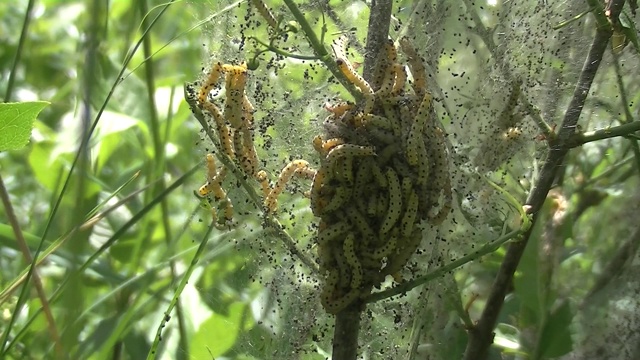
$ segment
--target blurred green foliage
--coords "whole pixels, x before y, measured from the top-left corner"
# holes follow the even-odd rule
[[[0,326],[2,358],[140,359],[149,355],[157,327],[168,320],[155,356],[174,359],[258,359],[281,358],[322,359],[327,355],[330,319],[315,308],[291,308],[281,297],[314,299],[318,284],[302,276],[291,294],[270,291],[284,281],[292,257],[262,225],[261,216],[237,186],[228,192],[242,221],[234,230],[213,232],[174,313],[164,314],[207,229],[209,214],[192,193],[204,182],[203,154],[212,150],[200,138],[200,129],[183,99],[182,84],[199,79],[211,52],[224,55],[227,62],[238,60],[253,49],[239,51],[229,35],[243,20],[247,2],[176,2],[169,6],[160,1],[35,1],[23,43],[19,43],[29,0],[0,2],[0,94],[7,94],[10,76],[15,78],[8,102],[49,101],[35,121],[29,143],[23,148],[6,145],[5,105],[0,106],[0,172],[30,254],[40,251],[38,274],[47,298],[45,305],[34,289],[34,277],[23,287],[29,266],[9,221],[7,207],[0,207]],[[589,144],[570,153],[561,192],[549,197],[500,316],[493,357],[527,354],[540,359],[562,356],[574,350],[581,334],[576,315],[619,247],[634,235],[638,191],[638,148],[635,140],[612,139]],[[259,141],[261,156],[272,175],[293,156],[312,159],[313,149],[308,145],[320,127],[319,114],[329,96],[348,98],[347,91],[327,80],[331,77],[319,64],[311,74],[301,67],[268,68],[273,55],[265,54],[249,88],[255,95],[256,117],[273,123]],[[477,318],[505,251],[501,249],[455,273],[456,287],[448,289],[450,300],[440,336],[449,342],[422,344],[443,359],[459,359],[467,343],[462,317]],[[620,89],[600,78],[599,95],[590,99],[586,130],[608,124],[637,121],[640,92],[635,81],[625,92],[628,102],[620,106]],[[281,202],[291,216],[280,218],[291,236],[310,249],[314,219],[298,195],[285,195]],[[348,29],[355,28],[355,39],[365,39],[368,13],[364,2],[328,1]],[[391,349],[405,339],[392,311],[381,305],[371,305],[386,316],[371,320],[396,335],[379,334]],[[503,185],[523,201],[530,186],[521,175],[503,176]],[[322,12],[308,4],[302,4],[316,31],[322,30]],[[406,20],[412,1],[396,1],[397,18]],[[298,321],[321,328],[298,334],[287,326]],[[531,157],[518,158],[514,167],[528,170],[539,165]],[[327,34],[345,31],[334,18],[327,20]],[[92,124],[96,128],[82,152],[78,148]],[[601,77],[616,78],[615,66],[609,63]],[[436,65],[445,69],[458,59],[453,54]],[[265,27],[247,31],[266,40]],[[303,33],[291,34],[296,44],[306,44]],[[483,238],[484,228],[464,229]],[[402,319],[402,327],[410,330],[414,319]],[[500,214],[498,228],[509,220],[509,215]],[[300,53],[311,54],[309,46],[299,46]],[[454,35],[445,39],[453,45],[458,41]],[[421,299],[416,295],[408,301],[418,304]],[[639,69],[627,59],[627,68]],[[627,271],[623,261],[617,273]],[[280,10],[280,0],[271,3]],[[20,61],[13,67],[19,49]],[[468,27],[458,20],[454,26]]]

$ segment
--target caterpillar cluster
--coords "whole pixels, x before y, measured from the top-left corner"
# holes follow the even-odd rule
[[[312,212],[321,219],[317,237],[317,248],[320,268],[325,275],[321,298],[322,305],[327,312],[334,314],[367,295],[389,275],[395,276],[405,266],[420,244],[422,238],[421,221],[426,220],[433,224],[440,224],[450,212],[452,196],[448,168],[448,156],[443,132],[437,125],[431,96],[426,89],[426,74],[424,64],[407,39],[401,39],[400,43],[411,72],[413,92],[406,89],[408,76],[404,66],[397,62],[398,54],[392,42],[387,43],[379,58],[373,81],[377,91],[355,71],[346,58],[343,39],[339,39],[332,46],[342,73],[362,92],[363,100],[359,105],[344,102],[326,108],[332,113],[323,122],[324,134],[315,138],[313,144],[321,159],[321,165],[314,177],[310,195]]]
[[[263,193],[265,210],[272,212],[276,210],[278,197],[291,177],[295,175],[301,177],[311,179],[315,176],[315,171],[309,168],[308,162],[301,160],[292,161],[282,171],[273,187],[269,185],[267,174],[264,170],[258,170],[259,163],[254,142],[253,116],[254,108],[247,96],[245,90],[248,74],[248,69],[245,63],[239,65],[223,64],[219,62],[214,62],[209,70],[196,95],[192,95],[200,108],[212,121],[210,126],[215,129],[220,143],[221,151],[230,159],[237,162],[240,168],[248,177],[256,179],[260,184]],[[224,208],[223,217],[218,217],[215,205],[211,207],[212,216],[218,227],[228,226],[232,224],[233,216],[233,204],[222,187],[222,183],[227,173],[226,168],[217,169],[214,154],[206,154],[207,182],[201,186],[198,192],[201,197],[213,195],[213,200],[221,202]],[[225,97],[222,111],[210,98],[211,92],[218,87],[218,82],[224,74],[224,82]]]

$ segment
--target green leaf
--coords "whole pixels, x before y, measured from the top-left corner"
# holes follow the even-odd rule
[[[0,103],[0,151],[12,150],[16,150],[25,146],[28,142],[34,122],[38,114],[50,103],[41,101],[35,102],[7,103]]]
[[[228,310],[228,314],[223,314],[215,313],[201,324],[196,334],[191,340],[190,354],[193,359],[205,359],[216,358],[222,355],[233,347],[242,328],[242,316],[247,304],[240,302],[232,303]]]
[[[561,356],[571,351],[573,346],[570,327],[574,314],[567,300],[561,306],[551,313],[546,323],[540,339],[540,345],[544,358],[553,358]]]
[[[635,23],[632,17],[625,11],[624,11],[620,17],[620,21],[622,26],[622,31],[628,41],[629,41],[633,44],[635,49],[637,53],[640,53],[640,44],[638,40],[637,34],[637,30],[635,26]]]

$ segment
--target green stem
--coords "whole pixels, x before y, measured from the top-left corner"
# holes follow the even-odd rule
[[[278,48],[270,44],[268,44],[255,37],[250,37],[250,38],[266,48],[270,51],[277,54],[285,57],[298,59],[301,60],[317,60],[320,58],[315,55],[308,55],[296,54],[285,51]]]
[[[339,69],[334,59],[330,55],[323,43],[319,40],[311,26],[293,0],[284,0],[285,3],[298,23],[299,23],[318,59],[323,62],[330,71],[356,100],[360,100],[363,96],[348,79],[342,73]]]
[[[581,146],[587,143],[600,140],[616,137],[623,137],[631,135],[635,132],[640,130],[640,121],[634,121],[629,123],[613,127],[575,134],[568,140],[568,147],[572,148]]]
[[[155,337],[147,357],[147,360],[155,359],[159,343],[162,339],[162,330],[171,317],[170,315],[174,307],[176,307],[179,303],[179,298],[190,278],[205,249],[211,234],[215,226],[215,220],[211,222],[211,223],[192,259],[191,263],[181,280],[168,307],[164,314],[164,316],[157,329]]]

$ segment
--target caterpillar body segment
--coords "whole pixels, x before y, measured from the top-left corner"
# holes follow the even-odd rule
[[[391,96],[399,96],[403,92],[404,88],[407,78],[407,73],[404,66],[398,64],[394,64],[395,82],[391,91]]]
[[[418,97],[422,97],[425,93],[427,88],[426,80],[427,76],[425,67],[422,59],[412,45],[407,37],[400,38],[400,45],[403,52],[407,57],[408,62],[411,73],[413,77],[413,88],[415,93]]]
[[[412,234],[413,228],[417,218],[418,213],[419,199],[417,193],[412,189],[407,202],[406,208],[401,220],[401,226],[400,224],[401,231],[401,235],[406,238]]]
[[[380,198],[379,194],[378,194],[374,192],[370,194],[367,203],[366,210],[366,214],[370,217],[375,217],[377,213],[378,209],[378,198]]]
[[[376,243],[378,238],[365,217],[358,209],[358,208],[352,205],[345,210],[347,219],[349,219],[355,228],[360,234],[359,239],[366,243]]]
[[[277,205],[277,198],[283,191],[285,186],[292,176],[297,169],[305,168],[309,168],[309,163],[304,160],[294,160],[285,166],[279,176],[277,182],[264,201],[264,205],[269,212],[274,212]]]
[[[387,213],[380,227],[380,238],[389,232],[398,220],[402,212],[402,193],[400,181],[397,174],[392,168],[388,168],[385,174],[387,178],[389,197],[389,204]]]
[[[207,175],[209,181],[212,181],[217,175],[217,171],[215,157],[214,155],[210,153],[206,155]]]
[[[353,185],[354,180],[353,169],[353,157],[338,157],[331,165],[332,170],[336,178],[349,186]]]
[[[375,94],[376,97],[381,99],[391,94],[396,80],[396,74],[394,70],[394,64],[389,64],[386,68],[382,81],[378,90]]]
[[[403,244],[397,250],[394,255],[390,257],[386,267],[382,271],[382,275],[393,275],[397,282],[400,278],[397,273],[405,266],[411,257],[416,251],[422,240],[422,231],[420,228],[416,228],[408,238],[399,239],[398,242]]]
[[[333,249],[332,245],[324,244],[326,245],[317,244],[316,248],[316,252],[318,257],[318,263],[321,268],[328,269],[334,266],[335,259],[334,258],[332,249]]]
[[[388,104],[383,103],[383,110],[385,114],[385,117],[388,121],[391,127],[392,133],[393,131],[394,136],[398,137],[402,136],[402,117],[394,107]]]
[[[391,122],[388,118],[382,116],[370,114],[366,114],[359,117],[359,121],[361,125],[367,128],[376,128],[393,131],[393,126]]]
[[[326,166],[322,166],[316,173],[313,179],[312,185],[310,193],[310,201],[312,213],[316,216],[320,216],[323,212],[323,210],[327,203],[323,197],[321,192],[325,182],[328,180],[328,170]]]
[[[339,271],[340,276],[337,286],[338,289],[349,289],[351,281],[352,276],[351,275],[351,269],[345,254],[340,247],[334,247],[333,256],[335,258]]]
[[[360,164],[356,171],[354,187],[356,196],[361,196],[367,185],[372,174],[372,162],[366,157]]]
[[[327,162],[331,164],[335,162],[337,158],[346,157],[351,158],[355,157],[374,156],[375,154],[375,148],[368,146],[363,146],[351,144],[342,144],[335,147],[329,151],[326,158]]]
[[[355,237],[354,233],[349,233],[346,237],[343,246],[343,252],[347,262],[351,269],[351,280],[350,287],[353,289],[358,289],[362,284],[363,271],[355,249]]]
[[[368,255],[370,258],[378,260],[390,256],[396,249],[398,238],[398,232],[395,228],[389,235],[387,241],[381,246],[377,248]]]
[[[334,212],[338,210],[348,202],[351,198],[351,194],[352,190],[351,187],[341,186],[336,187],[332,198],[323,209],[323,213],[329,213]]]
[[[324,155],[326,154],[323,154],[323,150],[322,145],[324,140],[323,139],[321,135],[317,135],[313,138],[312,142],[313,148],[314,146],[315,151],[322,155]]]
[[[211,102],[207,100],[202,105],[203,109],[207,112],[213,117],[216,128],[222,148],[226,155],[231,159],[235,158],[235,154],[233,148],[231,131],[225,123],[224,117],[216,105]]]
[[[346,235],[349,230],[351,229],[349,225],[346,221],[340,221],[340,222],[332,224],[323,229],[320,230],[318,234],[318,244],[324,246],[328,244],[332,241]]]
[[[252,5],[255,7],[258,12],[265,20],[273,32],[278,29],[278,23],[275,17],[271,11],[267,6],[262,0],[251,0]]]
[[[405,151],[407,163],[412,166],[417,166],[419,159],[421,155],[420,146],[422,146],[424,151],[423,140],[421,132],[414,131],[413,126],[406,141],[406,147]]]
[[[325,310],[329,311],[329,308],[333,309],[337,306],[334,303],[334,295],[335,291],[340,279],[339,269],[335,268],[329,268],[328,273],[325,277],[323,288],[321,295],[321,302]]]
[[[321,154],[326,155],[333,149],[338,146],[343,144],[346,142],[341,138],[333,138],[322,142],[321,146],[321,150],[322,148]]]
[[[264,197],[266,198],[269,194],[271,190],[269,183],[267,173],[263,170],[259,170],[256,175],[256,179],[259,183]]]
[[[350,102],[341,102],[335,105],[325,104],[324,107],[325,109],[333,114],[335,118],[340,118],[345,115],[348,111],[351,111],[354,107],[356,105]]]
[[[371,173],[377,185],[382,188],[387,188],[388,184],[388,181],[386,176],[383,172],[379,165],[372,159],[367,159],[370,165]]]
[[[217,62],[212,65],[211,69],[207,75],[206,79],[203,81],[203,85],[199,88],[197,99],[201,105],[207,102],[208,100],[207,98],[212,89],[215,87],[218,80],[222,72],[222,63]]]
[[[239,157],[240,162],[241,166],[245,173],[251,176],[255,176],[257,174],[259,165],[257,155],[254,147],[250,147],[242,146],[242,152]]]
[[[358,88],[363,95],[373,97],[374,92],[369,83],[356,72],[348,61],[344,58],[339,58],[335,61],[339,69],[347,79],[350,82]]]
[[[315,170],[309,167],[303,167],[301,168],[297,168],[294,173],[297,177],[304,178],[304,179],[313,180],[317,172],[317,170]]]
[[[382,196],[382,195],[377,197],[378,201],[376,211],[376,217],[379,218],[384,218],[388,210],[389,206],[389,198],[386,196]]]
[[[331,299],[322,298],[322,304],[325,310],[330,314],[334,315],[338,313],[355,301],[359,298],[360,294],[360,289],[352,289],[341,297],[336,299],[331,298]]]
[[[245,98],[244,90],[246,83],[246,70],[242,71],[236,71],[232,73],[227,73],[226,78],[227,87],[226,88],[226,96],[224,112],[225,118],[231,125],[235,129],[240,129],[245,125],[243,120],[245,107],[244,104],[244,96]]]

